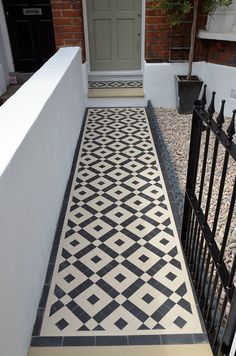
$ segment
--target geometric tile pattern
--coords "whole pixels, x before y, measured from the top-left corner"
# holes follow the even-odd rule
[[[141,108],[111,108],[107,109],[89,109],[75,172],[55,266],[40,334],[42,336],[121,335],[134,335],[198,333],[202,331],[187,272],[157,155],[145,110]]]
[[[137,80],[135,81],[89,81],[89,89],[108,89],[129,88],[141,88],[143,87],[143,83],[141,80]]]

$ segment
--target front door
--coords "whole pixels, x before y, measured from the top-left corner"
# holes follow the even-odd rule
[[[137,70],[141,69],[141,26],[142,0],[87,0],[88,24],[89,43],[90,53],[90,60],[91,70],[95,71],[128,70]]]
[[[16,71],[21,71],[30,72],[35,71],[41,67],[55,52],[55,43],[52,18],[52,14],[50,0],[3,0],[3,3],[6,17],[12,52]]]

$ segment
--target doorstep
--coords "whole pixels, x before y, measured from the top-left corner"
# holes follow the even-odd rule
[[[129,80],[93,80],[89,81],[88,86],[88,98],[109,98],[139,97],[144,97],[143,84],[143,80],[134,80]]]
[[[33,348],[30,348],[28,356],[78,356],[78,354],[81,356],[111,356],[109,355],[118,356],[143,356],[145,353],[149,356],[154,356],[158,355],[167,356],[190,356],[198,356],[202,355],[207,356],[212,356],[211,348],[210,348],[209,344],[196,344],[192,345],[166,345],[144,346],[134,346],[112,347],[97,347],[95,351],[93,347],[74,347],[54,348],[50,347],[42,348],[37,347]]]

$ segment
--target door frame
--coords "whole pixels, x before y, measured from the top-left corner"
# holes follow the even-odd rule
[[[142,15],[141,24],[141,51],[140,49],[141,55],[141,66],[140,70],[114,71],[91,71],[90,59],[89,42],[88,28],[87,9],[87,5],[86,0],[82,0],[83,13],[84,33],[85,42],[86,56],[86,63],[87,71],[88,75],[109,75],[113,76],[122,75],[139,75],[143,74],[144,68],[145,52],[144,54],[145,48],[145,21],[146,1],[142,0],[142,6],[141,17]]]

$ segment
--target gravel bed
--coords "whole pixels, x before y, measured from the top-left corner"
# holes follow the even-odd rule
[[[175,185],[178,185],[177,189],[174,187],[175,192],[178,188],[183,195],[185,188],[190,139],[191,129],[191,119],[192,115],[179,115],[175,109],[156,108],[156,113],[158,120],[158,124],[162,134],[170,157],[172,162],[172,168],[176,177],[173,181]],[[232,190],[236,169],[236,163],[231,159],[228,166],[226,181],[216,232],[216,240],[219,246],[221,245],[229,207]],[[212,195],[212,199],[209,213],[208,222],[211,228],[214,220],[215,210],[217,201],[222,169],[222,165],[224,160],[224,150],[220,144]],[[227,246],[225,253],[224,259],[229,269],[231,269],[232,264],[236,251],[236,210],[235,208],[231,226]],[[202,206],[205,207],[210,175],[211,163],[215,140],[212,134],[209,145],[209,160],[207,165],[206,176],[204,187]],[[205,133],[202,134],[202,142],[200,154],[200,162],[202,161],[205,137]],[[223,128],[226,130],[231,120],[226,118]],[[197,188],[200,181],[200,174],[198,174],[197,181]],[[180,209],[182,209],[181,204],[180,205]]]

